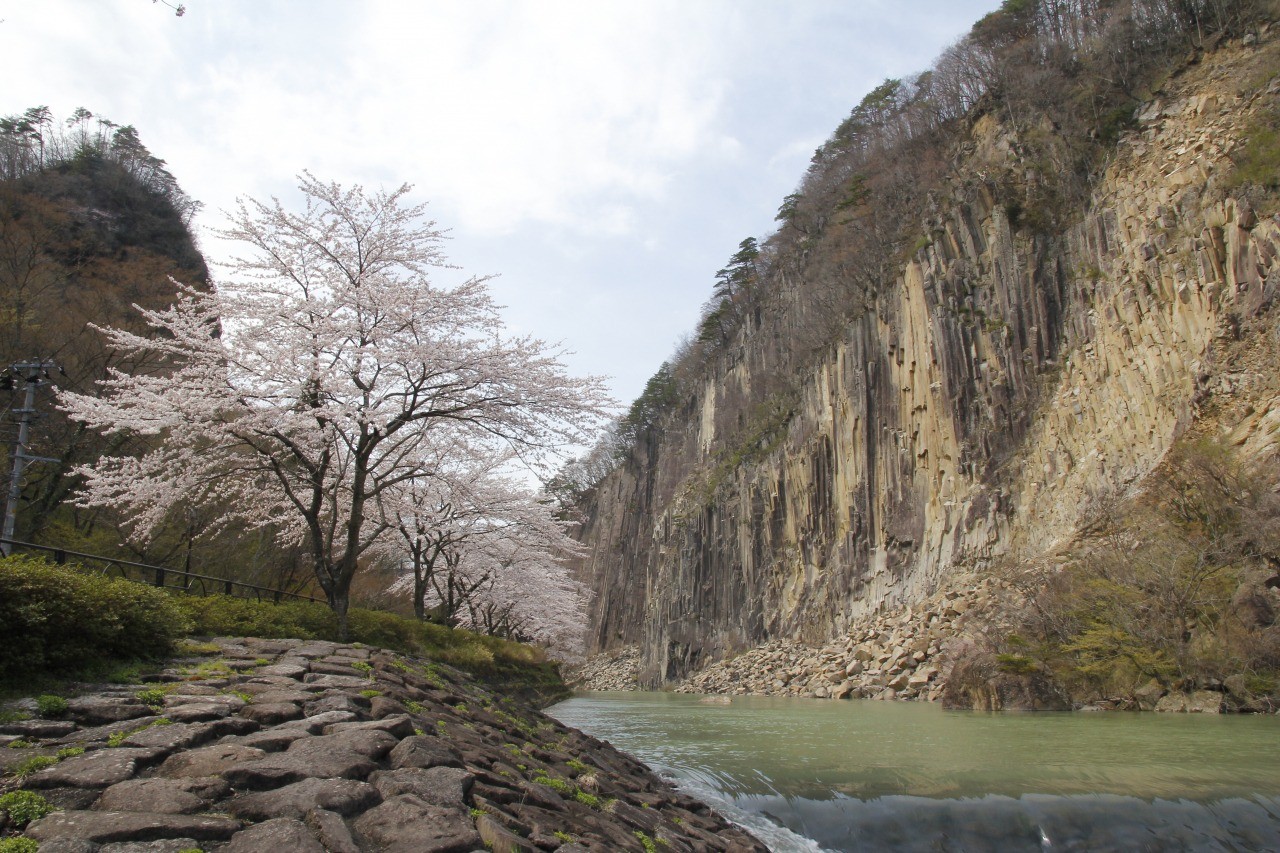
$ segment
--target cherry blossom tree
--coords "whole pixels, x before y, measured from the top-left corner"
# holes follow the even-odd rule
[[[580,552],[580,546],[566,534],[567,523],[557,519],[555,503],[537,498],[523,481],[508,474],[510,456],[485,447],[460,447],[457,435],[450,435],[446,444],[430,446],[431,456],[421,467],[432,475],[405,481],[379,498],[387,533],[380,549],[409,569],[393,589],[411,590],[416,613],[423,619],[430,612],[440,620],[496,635],[531,640],[569,650],[580,642],[587,589],[571,579],[565,559]]]
[[[135,535],[143,539],[175,504],[221,508],[222,523],[277,527],[304,544],[345,637],[351,582],[370,548],[387,530],[388,520],[372,508],[393,488],[431,476],[424,447],[446,432],[503,447],[523,462],[538,465],[564,445],[581,444],[610,404],[599,379],[567,376],[557,351],[539,339],[508,335],[483,278],[439,285],[427,272],[450,269],[440,247],[445,234],[424,217],[424,206],[407,204],[408,184],[388,193],[326,183],[305,172],[298,180],[306,207],[294,213],[278,202],[241,201],[222,237],[238,241],[246,251],[228,264],[228,277],[206,292],[184,287],[176,304],[165,310],[139,310],[159,335],[145,337],[118,329],[102,329],[111,345],[125,351],[158,354],[165,366],[155,373],[112,373],[99,398],[71,393],[60,396],[66,410],[99,431],[152,435],[152,450],[138,457],[106,458],[78,470],[86,482],[80,500],[85,505],[113,504],[133,513]]]

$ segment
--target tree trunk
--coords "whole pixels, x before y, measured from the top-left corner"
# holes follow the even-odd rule
[[[349,642],[349,625],[348,621],[349,593],[344,586],[341,590],[336,589],[330,596],[330,603],[338,621],[338,642]]]

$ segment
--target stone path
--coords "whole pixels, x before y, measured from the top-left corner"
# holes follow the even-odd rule
[[[70,701],[62,719],[31,719],[0,726],[0,766],[7,788],[37,792],[58,809],[24,828],[43,853],[148,853],[294,851],[305,853],[437,853],[553,851],[766,851],[751,836],[659,779],[638,761],[513,700],[498,697],[452,668],[376,649],[312,641],[216,639],[208,657],[175,662],[142,684],[101,689]]]

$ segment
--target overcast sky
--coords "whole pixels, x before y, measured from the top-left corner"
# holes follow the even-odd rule
[[[236,196],[295,198],[295,174],[306,168],[323,179],[394,187],[409,181],[440,225],[452,229],[448,255],[469,274],[500,274],[493,287],[512,329],[564,344],[572,372],[610,375],[615,396],[628,403],[695,322],[715,276],[744,237],[766,237],[781,199],[795,188],[813,151],[871,88],[884,79],[919,72],[1000,0],[565,0],[486,0],[350,2],[319,0],[186,0],[185,16],[150,0],[0,0],[0,115],[44,104],[61,120],[81,106],[121,124],[132,124],[187,192],[206,206],[196,222],[202,231],[219,225]],[[205,234],[201,246],[213,262],[224,249]]]

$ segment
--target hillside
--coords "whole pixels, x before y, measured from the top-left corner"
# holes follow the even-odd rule
[[[1042,27],[1043,4],[1006,3],[1003,17],[981,23],[970,40],[1004,26],[1003,80],[1026,78],[1036,94],[986,90],[964,114],[884,142],[884,128],[853,162],[839,130],[779,215],[783,226],[744,267],[730,265],[721,281],[748,281],[704,317],[698,361],[681,352],[646,395],[658,414],[635,420],[621,463],[583,495],[585,574],[594,579],[593,641],[596,651],[640,645],[640,683],[657,686],[763,643],[859,638],[875,617],[911,611],[945,590],[969,591],[979,584],[1026,592],[1018,570],[1069,559],[1102,516],[1122,517],[1174,448],[1207,437],[1246,461],[1272,458],[1278,410],[1272,339],[1280,232],[1269,143],[1279,107],[1280,44],[1268,27],[1225,28],[1212,38],[1153,48],[1123,96],[1094,89],[1096,125],[1045,109],[1056,81],[1024,50],[1047,39],[1008,29]],[[886,126],[910,125],[924,90],[918,80]],[[1004,612],[986,621],[1011,632],[1009,610],[1026,603],[1011,592]],[[1235,571],[1266,556],[1252,545],[1232,558]],[[1082,47],[1064,68],[1100,61]],[[866,119],[875,93],[850,118]],[[1062,102],[1079,102],[1082,82]]]
[[[131,127],[120,128],[101,118],[97,137],[82,131],[59,136],[47,129],[53,122],[45,108],[0,120],[0,360],[4,368],[20,362],[54,361],[52,384],[89,393],[112,367],[126,367],[91,325],[119,325],[142,332],[145,328],[134,305],[152,309],[170,305],[178,292],[169,277],[199,286],[209,273],[187,224],[195,205],[179,188],[160,160],[148,153]],[[71,517],[65,505],[75,485],[72,467],[96,459],[108,445],[56,411],[46,390],[35,401],[40,415],[33,430],[31,452],[51,460],[30,467],[26,475],[15,536],[23,540],[37,539],[50,523],[63,527],[61,543],[88,537],[94,528],[109,530],[119,519]],[[23,382],[15,394],[5,396],[4,439],[12,440]],[[35,133],[31,119],[39,119],[42,133]],[[4,475],[8,482],[9,459],[6,453]]]

